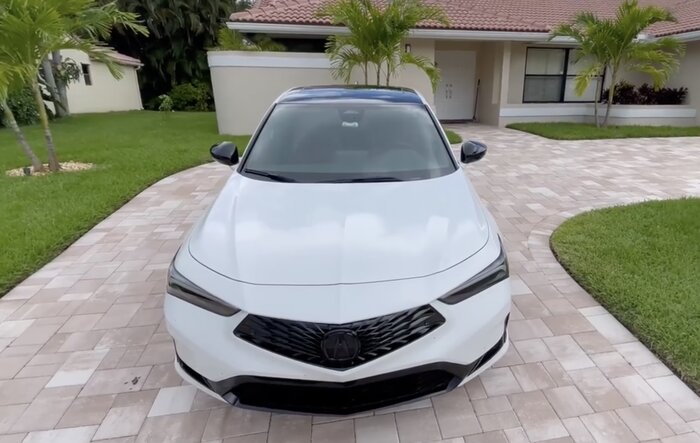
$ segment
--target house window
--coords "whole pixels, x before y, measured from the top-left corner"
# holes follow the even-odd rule
[[[603,80],[603,75],[599,76],[591,81],[588,87],[580,97],[575,92],[575,76],[586,66],[585,62],[574,63],[577,49],[563,48],[528,48],[527,52],[523,98],[524,103],[541,102],[547,103],[556,102],[590,102],[594,101],[596,85]]]
[[[84,78],[85,85],[89,85],[88,86],[92,85],[92,82],[90,70],[90,65],[88,64],[81,64],[83,78]]]

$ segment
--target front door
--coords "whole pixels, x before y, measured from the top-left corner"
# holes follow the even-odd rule
[[[475,93],[475,75],[476,55],[475,51],[453,50],[437,50],[435,54],[435,61],[440,71],[441,78],[435,93],[435,104],[437,116],[441,120],[470,120],[474,118]]]

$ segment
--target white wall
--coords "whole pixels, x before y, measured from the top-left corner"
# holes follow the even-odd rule
[[[322,54],[268,53],[230,51],[213,51],[208,54],[218,127],[221,134],[243,135],[252,133],[271,104],[281,93],[293,87],[330,84],[334,83],[330,73],[328,59]]]
[[[90,59],[85,53],[73,50],[66,50],[61,52],[64,58],[71,58],[79,65],[89,63],[92,85],[86,85],[82,74],[79,80],[68,85],[67,96],[71,113],[75,114],[135,110],[143,109],[139,88],[136,68],[132,66],[118,65],[118,67],[123,74],[122,78],[118,80],[114,78],[104,64]]]
[[[666,86],[675,88],[682,87],[688,87],[688,94],[686,98],[686,104],[695,108],[698,112],[697,123],[700,124],[700,41],[686,43],[686,53],[684,57],[681,61],[680,67],[678,71],[670,80]]]
[[[528,103],[526,104],[508,104],[501,107],[499,125],[504,126],[511,123],[524,122],[551,122],[555,121],[585,123],[594,123],[594,105],[590,103]],[[697,112],[694,107],[685,105],[612,105],[609,122],[613,124],[626,125],[652,125],[690,126],[696,124]],[[605,106],[600,104],[599,111],[602,115],[605,111]]]
[[[325,54],[277,52],[210,51],[208,55],[219,133],[238,135],[252,133],[271,104],[281,93],[293,87],[340,84],[343,82],[332,77],[329,60]],[[391,86],[403,86],[417,89],[432,107],[434,97],[430,83],[426,75],[415,67],[410,66],[401,70],[396,77],[391,79]],[[434,60],[434,44],[432,40],[410,40],[412,53]],[[364,79],[360,69],[353,71],[351,82],[363,85]],[[369,83],[376,82],[376,72],[369,72]]]
[[[209,58],[220,133],[251,134],[269,106],[279,94],[292,87],[341,83],[330,75],[330,63],[324,54],[232,52],[209,52]],[[592,121],[592,105],[572,103],[554,104],[522,104],[527,43],[515,42],[486,42],[415,39],[410,41],[413,52],[434,61],[435,50],[448,49],[476,50],[477,54],[477,77],[481,82],[478,95],[476,116],[479,122],[494,125],[502,125],[519,121]],[[687,53],[678,72],[667,85],[674,87],[689,87],[688,104],[697,111],[693,114],[688,107],[669,109],[665,117],[663,107],[655,110],[652,116],[645,116],[636,111],[611,116],[611,122],[623,124],[653,124],[688,125],[700,122],[700,42],[688,43]],[[433,107],[434,95],[426,75],[414,67],[406,67],[391,84],[417,89]],[[357,69],[352,76],[352,82],[364,83],[361,72]],[[374,81],[373,72],[370,72],[370,82]]]
[[[592,104],[585,105],[573,103],[551,104],[528,104],[522,105],[522,98],[524,83],[527,43],[511,42],[510,77],[508,84],[507,101],[503,106],[499,122],[501,126],[514,122],[543,121],[568,121],[579,122],[592,121],[591,115]],[[690,90],[684,107],[666,108],[658,107],[653,111],[654,117],[643,116],[635,110],[619,116],[614,116],[615,110],[611,118],[611,124],[643,124],[692,125],[700,122],[700,42],[692,42],[687,45],[686,55],[681,61],[680,69],[670,80],[666,86],[673,87],[686,87]],[[636,84],[650,81],[645,75],[637,73],[627,73],[622,76],[626,81]],[[687,106],[694,108],[696,112],[691,117]],[[605,89],[609,86],[609,78],[606,78]],[[579,114],[575,114],[574,110],[581,110]],[[604,104],[600,107],[604,112]],[[539,44],[530,46],[543,46]],[[626,107],[631,105],[621,105]]]

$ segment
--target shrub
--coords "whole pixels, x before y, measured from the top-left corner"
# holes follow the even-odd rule
[[[163,94],[158,97],[158,99],[160,102],[157,109],[162,112],[172,112],[173,110],[173,102],[171,98],[167,95]]]
[[[213,110],[213,98],[210,90],[208,86],[202,83],[186,83],[175,86],[168,95],[172,101],[172,109],[176,111],[208,111]]]
[[[656,103],[664,105],[665,104],[680,104],[684,103],[688,92],[688,88],[684,87],[678,88],[662,88],[656,91]]]
[[[613,103],[622,104],[639,104],[640,98],[639,94],[634,85],[623,81],[623,82],[618,83],[615,89],[614,99]]]
[[[35,103],[34,95],[30,87],[19,89],[10,93],[8,97],[7,102],[19,126],[35,124],[39,121],[39,118]],[[2,119],[0,115],[0,125],[2,125]]]
[[[657,90],[650,85],[645,83],[638,87],[626,82],[619,82],[616,86],[612,104],[628,104],[649,105],[653,104],[672,105],[683,104],[689,90],[685,87],[675,88],[662,87]],[[608,89],[603,92],[603,102],[607,104]]]

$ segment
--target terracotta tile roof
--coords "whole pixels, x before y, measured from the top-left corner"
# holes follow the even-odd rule
[[[614,0],[426,0],[442,6],[451,22],[448,29],[459,30],[541,32],[548,32],[553,26],[570,20],[578,11],[593,11],[602,17],[613,16],[619,3]],[[231,14],[231,21],[286,24],[330,25],[327,20],[316,16],[316,11],[326,0],[257,0],[255,6],[247,11]],[[641,4],[654,4],[670,9],[678,19],[678,23],[667,23],[656,25],[649,32],[659,36],[691,31],[700,29],[700,0],[640,0]],[[434,24],[424,23],[419,28],[440,28]]]

